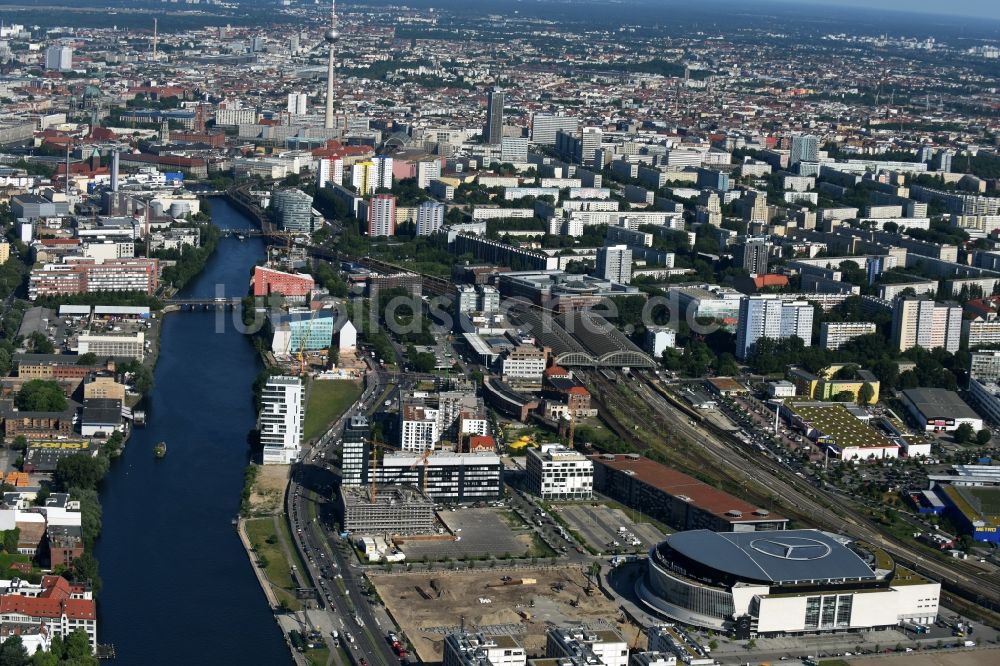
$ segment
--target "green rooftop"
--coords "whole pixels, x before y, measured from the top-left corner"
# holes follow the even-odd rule
[[[788,401],[786,405],[797,417],[820,433],[820,439],[837,446],[842,449],[852,447],[866,448],[871,447],[888,447],[893,445],[892,441],[887,437],[851,414],[843,404],[835,403],[797,403]]]

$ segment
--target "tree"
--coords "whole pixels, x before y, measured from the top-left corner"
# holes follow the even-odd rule
[[[858,392],[858,405],[870,405],[875,394],[873,386],[868,382],[864,382]]]
[[[92,659],[92,650],[90,644],[89,638],[85,632],[81,630],[75,630],[65,639],[65,659],[73,663],[81,663],[85,664],[96,663],[96,659]]]
[[[95,489],[107,472],[109,464],[106,457],[100,455],[93,457],[86,454],[74,454],[62,458],[58,461],[54,480],[63,488],[70,488],[77,487],[85,489]]]
[[[9,554],[16,554],[18,551],[18,546],[20,539],[20,529],[16,527],[2,532],[3,538],[3,549]]]
[[[982,445],[988,444],[992,437],[992,432],[987,428],[985,428],[976,433],[976,443]]]
[[[56,350],[50,340],[43,334],[36,331],[29,336],[29,341],[32,349],[35,353],[42,354],[52,354]]]
[[[19,635],[10,635],[0,646],[0,666],[25,666],[29,663],[27,652]]]
[[[974,431],[971,425],[967,423],[961,423],[956,429],[953,434],[955,442],[961,444],[969,442],[974,435]]]
[[[51,412],[61,412],[67,409],[67,399],[61,387],[55,381],[38,379],[34,379],[23,384],[16,398],[17,407],[24,411]]]
[[[78,356],[76,364],[82,366],[91,366],[97,363],[97,355],[93,352],[89,352]]]

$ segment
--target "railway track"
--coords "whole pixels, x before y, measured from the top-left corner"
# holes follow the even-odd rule
[[[974,566],[958,560],[948,566],[936,560],[931,552],[925,557],[908,545],[885,535],[854,509],[835,498],[826,497],[822,491],[789,472],[780,465],[680,403],[645,372],[632,372],[634,379],[627,386],[646,400],[655,415],[647,426],[687,440],[694,446],[686,452],[666,452],[671,459],[681,459],[697,471],[699,465],[710,465],[731,480],[758,489],[753,495],[768,495],[781,499],[782,511],[809,524],[881,547],[903,565],[940,582],[945,592],[961,598],[965,607],[970,602],[994,612],[1000,612],[1000,584],[986,577]],[[620,392],[619,387],[597,372],[582,373],[594,384],[599,400],[606,400],[622,414],[634,413],[634,408]],[[640,451],[649,451],[651,447],[606,409],[603,418],[614,420],[616,433],[630,435],[625,439],[635,444]],[[697,448],[710,455],[697,455]]]

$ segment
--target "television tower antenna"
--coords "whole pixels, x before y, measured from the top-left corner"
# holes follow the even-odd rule
[[[325,129],[333,129],[334,125],[333,112],[333,94],[335,75],[335,46],[340,36],[337,26],[336,7],[336,0],[331,0],[331,11],[330,26],[326,31],[324,35],[324,39],[328,45],[327,86],[325,105],[325,118],[324,125]]]
[[[154,26],[152,50],[152,60],[155,62],[157,59],[158,35],[158,19],[154,17]]]

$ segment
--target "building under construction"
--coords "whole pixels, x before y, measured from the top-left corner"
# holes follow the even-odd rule
[[[375,489],[364,486],[356,487],[342,486],[340,490],[340,501],[339,506],[342,529],[355,535],[372,534],[385,535],[427,534],[433,531],[434,503],[423,494],[414,488],[406,486],[379,487]]]

